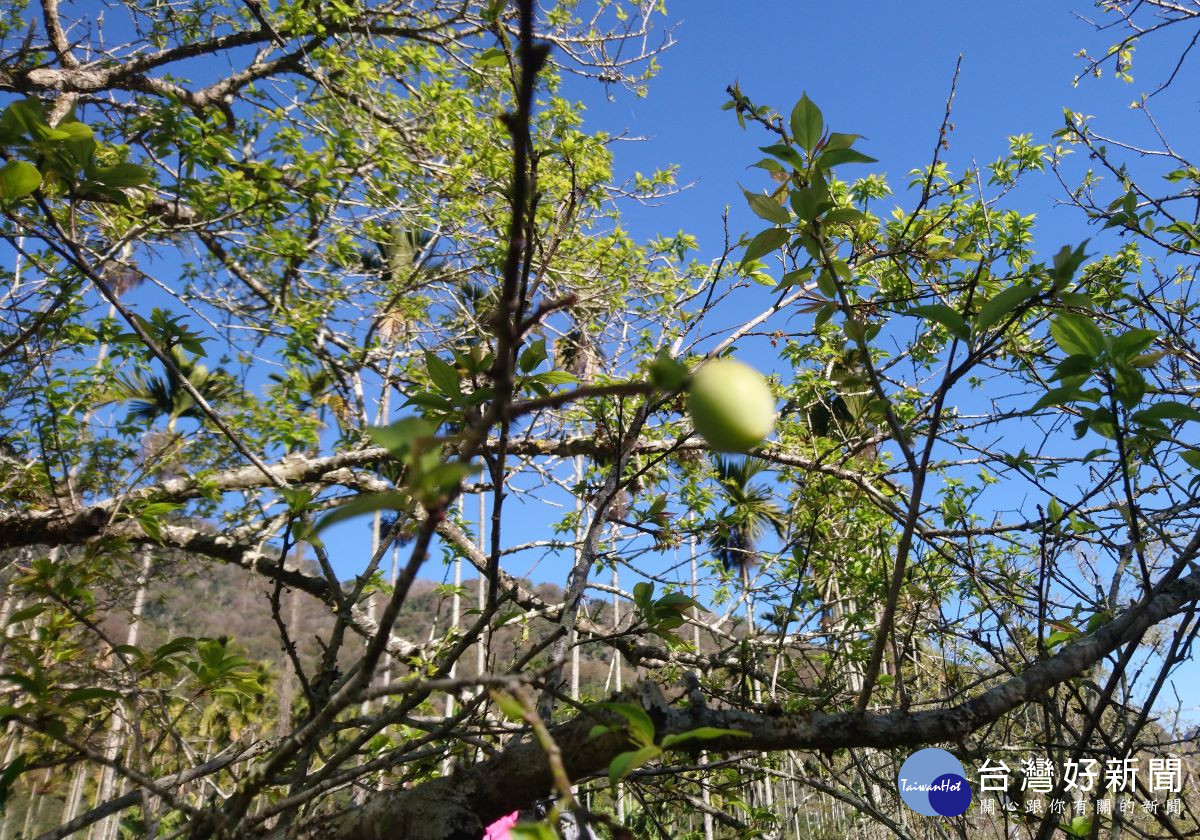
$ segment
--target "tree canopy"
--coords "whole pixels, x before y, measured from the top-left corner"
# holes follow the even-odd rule
[[[521,812],[520,837],[558,837],[566,817],[604,837],[992,836],[1185,836],[1199,829],[1193,796],[1180,812],[1098,813],[1098,787],[1077,819],[1034,808],[1023,787],[1003,794],[1008,810],[939,822],[905,811],[895,787],[900,764],[918,747],[942,746],[972,771],[1005,755],[1056,763],[1169,755],[1194,741],[1170,682],[1192,656],[1200,591],[1200,346],[1194,278],[1200,243],[1200,168],[1153,118],[1154,95],[1185,77],[1190,44],[1134,111],[1154,125],[1159,145],[1148,149],[1108,137],[1117,118],[1068,113],[1054,137],[1017,136],[993,164],[956,171],[942,158],[956,98],[952,83],[933,156],[890,184],[853,125],[831,125],[809,95],[771,106],[733,83],[725,109],[746,130],[747,202],[759,225],[714,247],[685,233],[641,241],[621,225],[622,209],[678,190],[672,167],[618,182],[609,135],[584,131],[581,105],[563,92],[568,75],[637,97],[670,54],[672,19],[657,0],[231,2],[73,4],[8,2],[0,16],[0,280],[0,586],[1,837],[473,838],[502,816]],[[1113,48],[1080,71],[1132,80],[1134,46],[1167,30],[1200,33],[1200,9],[1158,0],[1097,3]],[[698,408],[696,371],[728,355],[762,370],[777,410],[771,437],[744,448],[723,422],[767,429],[736,380],[734,405]],[[1095,226],[1088,241],[1037,242],[1019,184],[1058,183],[1063,205]],[[238,597],[213,628],[188,612],[221,591]],[[553,585],[521,576],[538,557],[566,571]]]

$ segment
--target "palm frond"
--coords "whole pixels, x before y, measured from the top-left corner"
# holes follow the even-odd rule
[[[786,517],[769,488],[760,484],[751,484],[751,480],[768,469],[767,463],[757,458],[732,458],[718,457],[714,464],[725,501],[725,506],[715,527],[708,538],[708,544],[726,569],[753,564],[759,557],[757,546],[768,528],[781,537],[786,528]]]

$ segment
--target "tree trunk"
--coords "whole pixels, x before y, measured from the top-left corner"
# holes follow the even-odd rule
[[[143,549],[133,609],[125,644],[129,646],[136,646],[140,632],[140,621],[144,606],[147,585],[153,557],[150,549]],[[114,713],[110,721],[105,757],[114,762],[121,753],[124,740],[126,719],[123,715],[124,707],[122,703]],[[102,767],[93,806],[97,806],[105,802],[111,797],[114,785],[115,771],[107,764]],[[116,834],[119,818],[114,815],[93,826],[88,835],[88,840],[106,840]]]
[[[282,661],[279,695],[278,734],[283,735],[291,730],[292,707],[299,682],[299,677],[290,656],[285,652],[282,657]],[[299,610],[301,593],[293,589],[288,591],[288,623],[289,633],[294,641],[296,637],[300,615]],[[297,552],[297,564],[303,558],[303,548],[300,547]]]
[[[451,602],[451,610],[450,623],[453,635],[457,636],[461,622],[461,601],[460,588],[462,584],[462,554],[456,551],[454,559],[454,581]],[[452,690],[446,694],[445,718],[449,719],[454,716],[456,707],[456,696]],[[460,520],[465,518],[465,500],[461,494],[458,499],[458,512]],[[446,756],[442,764],[442,775],[448,775],[451,768],[450,756]],[[458,674],[458,663],[456,659],[451,665],[449,676],[452,680]],[[393,568],[393,580],[395,576],[395,562]]]
[[[581,657],[578,641],[578,634],[576,628],[571,628],[571,671],[570,694],[571,699],[578,702],[580,694],[580,679]],[[583,536],[582,519],[584,507],[582,496],[576,495],[574,504],[576,517],[573,533],[574,539],[573,566],[578,563]],[[575,485],[578,486],[582,481],[583,477],[582,460],[581,456],[575,456],[573,460]]]
[[[65,824],[74,819],[78,814],[82,799],[87,766],[86,762],[80,762],[76,768],[68,799],[64,811],[64,816],[61,822]]]
[[[688,540],[690,567],[690,596],[697,605],[692,608],[694,622],[693,627],[693,641],[695,649],[699,654],[701,638],[699,624],[700,620],[700,610],[698,604],[698,568],[696,540],[693,534]],[[706,808],[703,813],[703,823],[705,840],[713,840],[714,834],[714,825],[712,815],[708,809],[711,809],[709,786],[704,778],[706,774],[702,772],[701,791],[701,800]],[[701,766],[708,765],[707,752],[700,752],[699,762]],[[698,667],[694,673],[698,682],[702,677],[702,673]]]
[[[478,520],[477,547],[480,553],[486,557],[489,553],[486,548],[486,499],[482,490],[478,495]],[[482,675],[486,670],[486,656],[489,639],[489,632],[485,629],[481,634],[476,647],[476,675]],[[481,572],[478,577],[477,596],[477,606],[481,615],[486,608],[487,583]],[[484,691],[480,686],[479,691]]]

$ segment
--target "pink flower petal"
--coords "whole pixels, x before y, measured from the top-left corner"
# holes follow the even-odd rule
[[[509,829],[518,823],[518,812],[515,811],[510,814],[501,818],[487,827],[484,836],[482,840],[509,840],[510,836]]]

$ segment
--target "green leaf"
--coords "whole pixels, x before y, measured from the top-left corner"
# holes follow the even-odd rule
[[[425,351],[426,368],[432,382],[447,396],[454,398],[461,395],[461,391],[458,374],[455,368],[432,352],[433,351]]]
[[[645,612],[650,606],[654,588],[653,584],[648,582],[638,582],[633,589],[634,602]]]
[[[660,610],[666,610],[670,611],[681,612],[700,605],[694,599],[680,592],[672,592],[664,595],[655,602],[655,607]]]
[[[0,679],[14,683],[27,693],[36,698],[40,698],[46,691],[47,687],[39,675],[32,676],[19,672],[7,672],[0,675]]]
[[[1060,288],[1070,281],[1079,267],[1088,256],[1083,252],[1089,240],[1085,240],[1073,249],[1069,246],[1063,246],[1053,259],[1053,268],[1051,273],[1054,278],[1056,288]]]
[[[447,412],[454,408],[454,402],[438,394],[431,392],[421,392],[412,395],[404,404],[404,407],[412,406],[416,406],[438,412]]]
[[[610,764],[608,773],[610,785],[614,786],[632,772],[660,755],[662,751],[659,747],[652,744],[633,751],[625,752],[616,756]]]
[[[589,740],[614,732],[613,727],[601,724],[595,724],[589,731],[587,738]]]
[[[1112,214],[1102,229],[1125,225],[1136,228],[1136,218],[1131,217],[1127,214],[1122,212],[1118,212]]]
[[[503,49],[495,47],[484,50],[475,60],[475,65],[482,68],[491,67],[499,67],[507,65],[507,57]]]
[[[490,22],[494,22],[498,20],[505,7],[507,0],[491,0],[484,12],[484,19]]]
[[[814,328],[817,328],[828,322],[839,309],[835,302],[831,302],[821,307],[814,318]]]
[[[865,218],[865,214],[857,209],[850,207],[836,208],[826,213],[822,218],[823,224],[844,224],[855,223]]]
[[[1069,355],[1082,354],[1095,359],[1105,346],[1104,335],[1091,319],[1072,313],[1061,313],[1052,320],[1050,327],[1050,333],[1059,347]]]
[[[806,267],[806,268],[785,273],[778,285],[778,289],[784,289],[796,285],[802,284],[808,281],[814,273],[814,267]]]
[[[197,640],[193,637],[185,636],[173,639],[156,648],[151,657],[156,660],[161,660],[180,653],[189,651],[195,648]]]
[[[711,727],[700,727],[681,733],[664,736],[661,745],[664,750],[685,742],[693,740],[709,740],[726,737],[750,737],[750,733],[742,730]]]
[[[548,385],[554,385],[573,384],[579,381],[577,377],[565,371],[548,371],[542,373],[533,375],[529,380]]]
[[[787,170],[776,160],[769,158],[765,158],[747,168],[760,168],[772,173],[782,173]]]
[[[1128,363],[1132,366],[1138,368],[1147,368],[1154,367],[1164,357],[1168,355],[1168,351],[1155,351],[1150,353],[1140,354],[1128,359]]]
[[[833,150],[848,149],[852,147],[855,141],[862,139],[862,135],[847,133],[831,132],[822,147],[823,152]]]
[[[828,170],[836,166],[848,163],[875,163],[876,159],[852,149],[833,149],[825,151],[819,155],[816,161],[817,168]]]
[[[806,151],[812,152],[821,138],[824,128],[822,114],[818,107],[804,94],[794,107],[790,117],[790,126],[793,137]]]
[[[1180,168],[1172,171],[1163,176],[1166,181],[1173,183],[1186,180],[1195,180],[1200,179],[1200,171],[1193,168]]]
[[[1183,460],[1194,469],[1200,470],[1200,451],[1196,450],[1183,450],[1180,454]]]
[[[1092,829],[1092,819],[1081,815],[1074,817],[1062,826],[1065,832],[1074,837],[1085,838],[1090,836]]]
[[[58,124],[57,129],[67,135],[67,139],[71,141],[84,141],[93,139],[93,133],[90,127],[83,123],[76,120],[63,120]]]
[[[1047,512],[1049,519],[1056,522],[1062,518],[1063,514],[1063,509],[1057,498],[1052,497],[1049,502],[1047,508]]]
[[[861,343],[867,341],[867,325],[863,322],[854,318],[847,318],[843,325],[843,331],[847,338],[856,343]]]
[[[318,534],[337,523],[364,514],[383,510],[402,511],[407,510],[411,507],[412,501],[408,494],[396,491],[359,496],[349,502],[338,507],[318,520],[311,533]]]
[[[148,172],[141,166],[130,163],[121,163],[113,166],[97,168],[92,174],[95,180],[110,187],[122,188],[139,186],[148,182],[149,178]]]
[[[314,497],[314,492],[306,488],[294,488],[282,487],[278,492],[290,511],[294,513],[304,512]]]
[[[668,351],[664,349],[657,356],[649,369],[651,381],[658,387],[666,391],[672,392],[681,388],[686,380],[688,373],[687,367],[677,360],[671,357]]]
[[[790,213],[769,196],[742,190],[750,207],[755,214],[767,221],[777,224],[785,224],[790,221]]]
[[[788,239],[788,232],[784,229],[775,227],[766,229],[755,236],[748,245],[740,265],[743,266],[781,247]]]
[[[505,716],[514,721],[519,721],[524,720],[525,709],[521,703],[512,695],[505,691],[497,689],[493,689],[488,692],[492,699]]]
[[[37,139],[50,130],[45,118],[44,110],[40,101],[31,97],[10,104],[5,110],[1,119],[6,125],[14,127],[21,131],[30,139]]]
[[[0,771],[0,813],[4,812],[5,805],[11,793],[14,784],[29,762],[29,758],[25,753],[21,753]]]
[[[541,363],[547,359],[547,355],[546,342],[544,338],[540,338],[529,345],[521,355],[519,365],[521,372],[525,373],[529,373],[538,367]]]
[[[70,691],[61,701],[61,706],[67,706],[92,700],[101,699],[112,699],[122,697],[121,693],[116,691],[99,687],[85,687]]]
[[[61,719],[55,718],[48,718],[41,721],[41,730],[52,738],[60,739],[66,736],[67,730],[66,724]]]
[[[1147,386],[1144,376],[1136,369],[1124,364],[1116,364],[1115,369],[1115,392],[1117,397],[1126,408],[1132,408],[1140,403],[1145,394]]]
[[[15,611],[9,617],[7,623],[9,625],[15,624],[35,617],[46,611],[50,605],[43,603],[38,603]]]
[[[1053,648],[1066,642],[1078,635],[1078,632],[1069,632],[1062,630],[1056,630],[1047,637],[1046,642],[1047,648]]]
[[[13,201],[23,198],[36,190],[42,184],[42,176],[38,169],[31,163],[19,160],[11,160],[0,168],[0,201]]]
[[[1050,377],[1051,381],[1083,376],[1083,382],[1094,372],[1095,358],[1085,354],[1077,354],[1069,356],[1058,364]]]
[[[644,745],[653,744],[655,732],[653,723],[644,709],[637,705],[617,702],[603,702],[596,704],[596,707],[614,712],[625,718],[630,726],[630,732],[634,740]]]
[[[1050,406],[1059,406],[1081,401],[1092,401],[1096,398],[1093,391],[1082,391],[1076,387],[1061,387],[1048,390],[1028,411],[1035,412]]]
[[[827,186],[820,180],[814,180],[813,184],[808,187],[791,191],[789,195],[789,201],[793,210],[801,222],[811,222],[832,207]]]
[[[1095,302],[1088,294],[1080,292],[1058,292],[1057,299],[1065,306],[1081,309],[1090,310],[1095,307]]]
[[[1095,530],[1095,526],[1087,520],[1078,516],[1076,513],[1072,512],[1068,517],[1070,531],[1076,534],[1085,534]]]
[[[767,153],[789,164],[796,170],[801,170],[805,169],[805,163],[802,157],[790,146],[783,144],[775,144],[770,146],[760,147],[760,151]]]
[[[1142,354],[1160,334],[1157,330],[1147,329],[1131,329],[1112,339],[1110,353],[1113,357],[1124,361],[1128,361]]]
[[[828,298],[833,299],[837,298],[837,286],[834,276],[828,271],[823,269],[817,276],[816,284],[819,291]]]
[[[366,432],[377,444],[389,450],[392,455],[406,461],[415,444],[432,437],[436,429],[436,424],[421,418],[409,417],[381,427],[369,427]]]
[[[411,478],[405,484],[421,502],[428,504],[435,503],[458,486],[461,481],[470,475],[479,471],[480,467],[477,463],[464,463],[460,461],[450,461],[419,471],[415,471]]]
[[[1200,421],[1200,411],[1189,405],[1176,402],[1167,401],[1157,403],[1134,414],[1132,419],[1137,422],[1173,420],[1182,421]]]
[[[1089,409],[1085,408],[1080,410],[1082,419],[1075,424],[1074,430],[1077,438],[1080,438],[1089,430],[1111,440],[1116,438],[1116,419],[1111,411],[1106,408]]]
[[[975,334],[980,335],[1035,294],[1036,290],[1028,284],[1020,284],[1003,290],[984,304],[975,318],[972,326]]]
[[[943,325],[953,335],[963,340],[969,339],[970,331],[965,319],[955,309],[943,304],[929,304],[914,307],[908,310],[908,314],[916,315]]]

